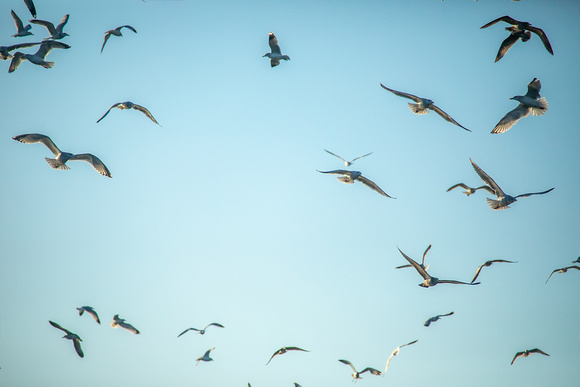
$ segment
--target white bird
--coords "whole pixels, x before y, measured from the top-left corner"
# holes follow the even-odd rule
[[[451,313],[441,315],[437,315],[428,319],[428,320],[424,322],[424,325],[425,327],[429,327],[431,323],[432,323],[439,320],[442,317],[449,316],[454,314],[454,311],[450,312]]]
[[[30,24],[24,26],[21,20],[13,10],[11,10],[11,14],[15,24],[17,30],[16,34],[12,35],[12,37],[22,37],[32,35],[34,35],[30,32],[31,26]]]
[[[94,169],[102,175],[110,178],[112,177],[109,170],[99,158],[89,153],[81,154],[74,154],[66,152],[61,152],[60,150],[48,136],[40,134],[24,134],[13,137],[14,140],[27,144],[40,143],[44,144],[56,157],[55,159],[45,158],[48,164],[54,169],[66,170],[71,169],[65,164],[69,161],[79,160],[88,162]]]
[[[459,184],[454,185],[448,189],[447,189],[446,193],[458,187],[463,187],[466,191],[462,192],[468,196],[475,193],[478,190],[483,189],[489,192],[490,193],[494,194],[494,191],[489,187],[485,185],[476,188],[472,188],[462,183],[457,183]]]
[[[224,326],[218,323],[211,323],[207,325],[203,329],[189,328],[184,331],[177,336],[179,337],[187,332],[191,330],[199,332],[201,335],[205,334],[205,331],[208,327],[213,326],[224,328]]]
[[[398,355],[402,347],[410,345],[415,343],[419,340],[415,340],[413,341],[402,345],[393,350],[387,361],[385,368],[382,374],[383,378],[389,366],[390,362],[393,357]]]
[[[196,366],[198,365],[200,361],[208,362],[214,360],[209,356],[211,351],[215,349],[215,347],[206,351],[204,355],[196,359],[197,363],[196,362]]]
[[[11,73],[17,69],[23,60],[27,60],[32,63],[43,67],[48,69],[54,67],[54,62],[45,61],[46,56],[49,54],[52,49],[69,49],[70,45],[63,43],[55,41],[43,41],[40,45],[38,51],[34,54],[26,54],[19,52],[20,51],[15,52],[9,67],[9,73]]]
[[[410,99],[416,102],[416,104],[408,103],[409,108],[412,112],[416,114],[421,115],[429,113],[428,109],[435,112],[447,121],[452,123],[466,130],[471,132],[471,130],[461,125],[450,116],[434,104],[432,100],[424,98],[419,97],[408,93],[397,91],[389,88],[385,86],[381,83],[381,87],[388,91],[389,91],[398,96]]]
[[[428,270],[429,266],[430,265],[425,266],[424,264],[425,258],[430,249],[431,249],[432,245],[430,244],[425,251],[422,258],[422,262],[420,265],[424,270]],[[406,265],[404,265],[396,267],[396,269],[406,268],[408,267],[412,267],[411,263]]]
[[[124,25],[114,29],[106,31],[105,34],[104,41],[102,45],[101,52],[101,54],[107,42],[111,35],[118,36],[123,36],[121,32],[122,27],[123,28],[127,28],[134,32],[134,33],[138,33],[137,32],[132,26],[128,25]]]
[[[48,21],[36,19],[30,19],[29,22],[40,25],[45,27],[51,35],[50,37],[45,39],[46,40],[50,39],[54,40],[61,39],[70,35],[62,31],[64,27],[67,23],[69,19],[69,13],[62,18],[60,22],[55,29],[54,24]]]
[[[54,327],[61,330],[66,333],[66,335],[62,337],[73,341],[73,345],[78,356],[82,358],[84,357],[84,354],[81,347],[80,343],[82,340],[78,335],[64,328],[57,323],[54,322],[49,320],[49,323]]]
[[[515,96],[510,99],[520,102],[517,107],[506,114],[498,123],[494,128],[491,133],[494,134],[504,133],[514,125],[523,117],[527,117],[530,113],[535,116],[539,116],[545,114],[548,109],[548,104],[545,98],[540,96],[539,92],[541,88],[541,82],[535,77],[528,85],[528,92],[523,96]]]
[[[506,263],[518,263],[515,261],[510,261],[501,259],[497,259],[495,260],[489,260],[487,261],[483,264],[479,266],[474,277],[471,282],[473,283],[476,280],[480,273],[482,268],[485,266],[485,267],[489,267],[490,266],[494,263],[499,263],[497,262]]]
[[[25,48],[33,47],[33,46],[41,44],[40,42],[35,42],[37,43],[25,43],[17,44],[9,46],[0,46],[0,58],[1,60],[5,60],[9,59],[13,57],[14,56],[10,54],[10,52],[18,49]]]
[[[337,360],[344,364],[346,364],[350,366],[354,372],[351,376],[353,377],[353,381],[355,381],[362,378],[360,375],[368,371],[369,372],[374,375],[381,375],[381,372],[371,367],[367,367],[363,370],[361,372],[357,372],[355,368],[351,362],[347,360],[341,359]]]
[[[284,354],[289,351],[297,351],[310,352],[307,350],[305,350],[298,347],[282,347],[274,353],[266,364],[267,366],[275,356]]]
[[[520,197],[527,197],[533,195],[538,195],[545,194],[553,190],[555,188],[552,188],[542,192],[521,194],[522,195],[512,196],[505,194],[495,181],[480,168],[470,159],[473,167],[476,172],[485,184],[489,186],[494,192],[498,200],[487,198],[487,202],[490,207],[494,210],[501,210],[509,208],[509,205],[514,202]]]
[[[580,267],[573,265],[575,266],[571,266],[554,270],[547,279],[545,284],[546,284],[554,273],[566,273],[569,269],[573,269],[580,270]]]
[[[113,319],[114,320],[109,323],[112,328],[116,328],[120,326],[120,327],[125,329],[134,334],[140,334],[140,333],[135,327],[130,324],[125,322],[125,319],[121,319],[118,314],[116,314]]]
[[[327,174],[344,175],[336,178],[343,183],[348,184],[353,184],[355,180],[356,180],[380,194],[389,198],[396,199],[387,194],[376,184],[372,181],[366,178],[362,175],[360,171],[337,170],[329,171],[322,171],[316,170],[321,173]]]
[[[353,164],[353,162],[357,160],[358,159],[365,157],[373,153],[373,152],[368,153],[364,155],[357,157],[349,161],[347,161],[340,156],[337,155],[325,149],[324,149],[326,152],[340,159],[344,162],[345,166],[348,167]]]
[[[96,312],[92,307],[88,306],[83,306],[79,308],[75,308],[78,310],[79,316],[82,316],[85,311],[92,316],[95,321],[99,324],[100,324],[100,320],[97,313]]]
[[[534,353],[538,353],[542,354],[546,356],[550,356],[550,355],[537,348],[533,348],[535,349],[525,350],[521,352],[517,352],[510,365],[514,365],[513,364],[518,357],[527,357],[531,354]]]
[[[290,57],[287,55],[282,55],[280,48],[278,44],[278,41],[274,33],[270,32],[269,35],[269,45],[272,52],[266,54],[262,56],[270,58],[271,67],[279,66],[281,60],[290,60]]]
[[[24,0],[24,2],[32,16],[32,17],[36,18],[37,13],[35,7],[35,6],[32,0]]]
[[[114,108],[121,109],[119,110],[133,109],[139,111],[143,113],[151,120],[155,123],[161,126],[149,111],[148,109],[140,105],[135,104],[129,101],[125,101],[127,102],[123,102],[117,103],[111,106],[107,111],[97,122],[98,123],[108,115],[110,111]]]

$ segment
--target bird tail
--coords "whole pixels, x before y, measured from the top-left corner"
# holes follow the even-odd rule
[[[416,114],[421,115],[429,113],[429,111],[427,108],[423,107],[418,104],[410,103],[408,103],[408,106],[411,111]]]
[[[501,210],[509,208],[509,206],[507,205],[501,205],[500,201],[487,198],[487,204],[490,205],[488,206],[494,210]]]
[[[55,159],[45,158],[45,159],[47,162],[53,169],[57,169],[66,170],[71,169],[63,163],[62,162]]]
[[[53,67],[55,63],[56,62],[44,62],[43,67],[48,69]]]
[[[539,116],[545,114],[548,109],[548,104],[544,96],[538,101],[538,107],[532,107],[531,110],[532,115],[537,116]]]

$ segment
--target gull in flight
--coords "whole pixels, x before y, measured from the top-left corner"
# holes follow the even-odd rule
[[[70,35],[61,31],[67,23],[69,18],[69,13],[62,18],[60,23],[55,28],[53,23],[46,21],[37,19],[33,19],[29,20],[29,22],[40,25],[45,27],[51,35],[50,37],[45,39],[46,40],[50,39],[55,40],[61,39]]]
[[[24,2],[32,16],[32,17],[36,18],[37,13],[36,12],[35,6],[32,0],[24,0]]]
[[[62,327],[58,324],[54,322],[49,320],[49,323],[54,327],[61,330],[66,333],[66,335],[62,337],[73,341],[73,343],[75,350],[79,357],[83,358],[84,356],[80,343],[82,340],[77,334],[73,333],[66,329]]]
[[[573,265],[575,266],[571,266],[554,270],[547,279],[545,284],[546,284],[554,273],[566,273],[569,269],[573,269],[580,270],[580,267]]]
[[[572,263],[580,263],[580,258],[579,256],[576,260],[572,261]]]
[[[14,140],[27,144],[40,143],[44,144],[56,157],[55,159],[45,158],[48,164],[54,169],[66,170],[71,169],[65,164],[69,161],[79,160],[88,162],[94,169],[102,175],[111,178],[110,172],[102,161],[97,157],[89,153],[81,154],[74,154],[66,152],[61,152],[60,150],[48,136],[40,134],[24,134],[13,137]]]
[[[425,251],[422,258],[422,262],[419,266],[425,270],[428,270],[429,266],[430,265],[425,266],[424,264],[425,258],[430,249],[431,249],[432,245],[429,245]],[[408,267],[412,267],[411,263],[406,265],[404,265],[396,267],[396,269],[406,268]]]
[[[340,159],[344,162],[345,166],[348,167],[353,164],[354,161],[361,158],[365,157],[373,153],[374,152],[371,152],[361,156],[355,158],[350,161],[347,161],[341,157],[325,149],[324,149],[326,152]]]
[[[224,326],[218,323],[211,323],[207,325],[203,329],[189,328],[184,331],[178,335],[178,337],[182,336],[182,335],[191,330],[199,332],[201,335],[205,334],[205,331],[208,327],[213,326],[224,328]]]
[[[279,65],[281,60],[290,60],[290,57],[287,55],[282,55],[280,48],[278,44],[278,41],[274,33],[270,32],[269,35],[269,45],[272,52],[266,54],[262,56],[270,58],[271,67],[275,67]]]
[[[498,123],[491,132],[493,134],[503,133],[510,129],[514,125],[523,117],[527,117],[530,113],[535,116],[539,116],[545,114],[548,109],[548,104],[545,98],[540,96],[539,92],[541,88],[541,82],[535,77],[528,85],[528,92],[523,96],[515,96],[509,99],[518,101],[519,105],[514,109],[507,113]]]
[[[337,170],[327,171],[321,171],[317,170],[318,172],[328,174],[343,175],[336,178],[343,183],[348,184],[353,184],[355,180],[356,180],[380,194],[389,198],[396,199],[387,194],[376,184],[363,176],[360,171]]]
[[[100,324],[100,320],[97,313],[96,312],[92,307],[88,306],[83,306],[79,308],[75,308],[78,310],[79,316],[82,316],[84,312],[86,312],[92,316],[95,321],[99,324]]]
[[[514,365],[513,364],[518,357],[527,357],[531,354],[534,353],[538,353],[542,354],[546,356],[550,356],[550,355],[537,348],[533,348],[535,349],[525,350],[521,352],[517,352],[510,365]]]
[[[209,356],[211,351],[215,349],[215,347],[212,348],[206,351],[204,355],[196,359],[197,363],[196,362],[196,366],[198,365],[200,361],[208,362],[214,360]]]
[[[125,319],[121,319],[118,314],[116,314],[113,319],[114,320],[109,323],[112,328],[116,328],[120,326],[120,327],[125,329],[134,334],[140,334],[140,333],[135,327],[130,324],[125,322]]]
[[[355,381],[362,378],[360,375],[368,371],[372,374],[375,375],[381,375],[381,372],[373,368],[369,367],[366,368],[360,372],[357,372],[355,368],[351,362],[347,360],[341,359],[337,360],[344,364],[346,364],[350,366],[353,370],[354,371],[352,375],[353,379],[353,381]]]
[[[268,365],[275,356],[284,354],[289,351],[297,351],[310,352],[307,350],[305,350],[298,347],[282,347],[273,354],[269,360],[266,365]]]
[[[408,103],[409,109],[414,113],[419,115],[428,114],[430,109],[438,114],[447,121],[452,123],[466,130],[471,132],[471,130],[466,128],[461,125],[450,116],[434,104],[432,100],[419,97],[411,94],[398,91],[389,88],[385,86],[381,83],[381,87],[390,92],[398,96],[410,99],[416,102],[416,104]]]
[[[22,37],[30,35],[34,35],[30,32],[31,26],[30,24],[24,26],[21,20],[13,10],[11,10],[11,14],[15,24],[17,30],[16,34],[12,35],[12,37]]]
[[[105,35],[103,44],[101,50],[101,54],[103,50],[105,46],[105,45],[110,37],[112,35],[121,37],[122,36],[121,29],[123,28],[127,28],[134,32],[134,33],[138,33],[137,32],[132,26],[128,25],[124,25],[111,30],[105,31]]]
[[[400,252],[404,257],[417,271],[424,279],[424,283],[418,285],[426,288],[434,286],[440,283],[460,284],[471,285],[476,285],[480,284],[479,282],[475,283],[467,283],[459,281],[453,280],[440,280],[439,278],[430,276],[424,268],[412,259],[405,254],[398,248]]]
[[[398,347],[394,350],[392,352],[388,359],[384,370],[382,374],[383,378],[389,366],[390,362],[393,357],[398,355],[402,347],[410,345],[415,343],[419,340],[415,340],[411,342],[410,343],[404,344]]]
[[[501,210],[509,208],[510,204],[515,202],[520,197],[527,197],[533,195],[538,195],[545,194],[553,190],[555,188],[552,188],[542,192],[530,193],[523,194],[515,196],[512,196],[505,194],[495,181],[480,168],[470,159],[472,165],[476,172],[485,184],[489,186],[493,190],[495,195],[497,196],[497,200],[487,198],[487,202],[490,208],[494,210]]]
[[[462,192],[468,196],[475,193],[478,190],[483,189],[487,191],[492,194],[494,194],[494,192],[491,188],[486,185],[475,188],[472,188],[462,183],[458,183],[449,188],[446,192],[448,192],[458,187],[463,187],[466,191]]]
[[[117,103],[111,106],[107,111],[97,122],[98,123],[107,116],[112,109],[115,108],[122,110],[129,109],[133,109],[141,112],[146,115],[149,119],[160,126],[161,126],[149,111],[148,109],[140,105],[135,104],[129,101],[125,101],[127,102],[123,102]]]
[[[70,45],[59,42],[53,41],[43,41],[40,45],[38,51],[34,54],[26,54],[19,52],[20,51],[15,52],[9,67],[9,73],[11,73],[17,69],[23,60],[27,60],[32,63],[43,67],[48,69],[54,67],[54,62],[45,61],[46,56],[49,54],[52,49],[69,49]]]
[[[0,46],[0,59],[3,60],[11,59],[14,56],[10,54],[10,52],[18,49],[25,48],[33,47],[33,46],[41,44],[42,43],[39,42],[35,43],[25,43],[8,46]]]
[[[499,61],[503,57],[510,47],[514,45],[520,37],[524,43],[529,40],[532,32],[539,36],[546,49],[553,55],[554,55],[551,45],[546,35],[542,29],[533,26],[527,22],[518,21],[506,15],[492,21],[479,28],[481,29],[489,27],[501,21],[511,24],[511,27],[507,27],[506,30],[510,32],[510,36],[503,41],[498,52],[495,62]]]
[[[436,315],[436,316],[430,318],[424,322],[424,326],[427,327],[429,327],[431,323],[432,323],[439,320],[442,317],[449,316],[454,314],[454,311],[451,312],[447,314],[440,315]]]
[[[474,277],[471,282],[475,282],[481,271],[481,270],[484,266],[487,267],[491,266],[494,263],[499,263],[497,262],[506,263],[517,263],[517,261],[512,261],[500,259],[496,259],[498,260],[489,260],[487,261],[483,264],[479,266],[476,272]]]

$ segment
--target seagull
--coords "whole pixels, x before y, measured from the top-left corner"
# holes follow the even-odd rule
[[[203,356],[196,359],[197,363],[196,362],[196,366],[198,365],[200,361],[209,362],[209,361],[213,361],[213,359],[209,357],[211,351],[215,349],[215,347],[211,348],[212,349],[207,350]]]
[[[422,262],[419,266],[425,270],[428,270],[429,266],[430,265],[425,266],[424,263],[425,257],[429,250],[431,249],[432,245],[429,245],[425,251],[423,255]],[[396,267],[396,269],[406,268],[408,267],[412,267],[411,263],[406,265],[404,265]]]
[[[571,262],[573,263],[580,263],[580,257],[579,257],[574,261]]]
[[[496,259],[498,260],[489,260],[487,261],[483,264],[479,266],[474,277],[471,282],[473,283],[476,280],[480,273],[481,269],[485,266],[487,267],[493,265],[491,264],[500,262],[507,263],[517,263],[517,261],[512,261],[500,259]]]
[[[70,45],[59,42],[53,41],[45,41],[40,44],[38,51],[34,54],[24,54],[19,51],[15,52],[9,67],[9,73],[11,73],[17,69],[23,60],[27,60],[32,63],[43,67],[48,69],[54,67],[54,62],[49,62],[45,61],[45,57],[49,54],[52,49],[69,49]]]
[[[355,381],[362,378],[360,375],[368,371],[372,374],[375,375],[381,375],[381,372],[373,368],[369,367],[366,368],[360,372],[357,372],[355,368],[351,362],[347,360],[341,359],[337,360],[344,364],[346,364],[350,366],[353,370],[354,371],[352,375],[353,379],[353,381]]]
[[[266,57],[270,58],[271,68],[275,67],[279,65],[281,60],[290,60],[290,57],[287,55],[282,55],[280,48],[278,44],[278,41],[274,33],[270,32],[269,35],[269,45],[272,53],[267,53],[262,57]]]
[[[301,385],[295,382],[293,382],[294,386],[295,387],[303,387]]]
[[[53,23],[46,21],[37,19],[33,19],[29,20],[29,22],[40,25],[44,26],[48,31],[51,35],[50,38],[46,38],[45,40],[51,40],[49,39],[56,40],[61,39],[70,35],[61,31],[67,23],[69,18],[69,13],[63,17],[61,21],[55,29]]]
[[[475,283],[467,283],[459,281],[453,280],[440,280],[439,278],[430,276],[424,268],[412,259],[405,254],[398,248],[400,252],[404,257],[417,271],[424,279],[423,283],[419,284],[419,286],[427,288],[437,285],[439,283],[461,284],[470,285],[476,285],[480,284],[479,282]]]
[[[75,308],[78,310],[79,316],[82,316],[85,311],[92,316],[95,321],[99,324],[100,324],[100,320],[97,313],[96,312],[92,307],[88,306],[83,306],[79,308]]]
[[[571,266],[554,270],[550,275],[546,281],[546,284],[554,273],[566,273],[569,269],[573,269],[580,270],[580,267],[573,265],[575,266]]]
[[[48,136],[41,134],[24,134],[13,137],[14,140],[27,144],[37,143],[39,142],[45,145],[56,157],[55,159],[45,158],[48,164],[54,169],[66,170],[71,169],[65,164],[69,161],[80,160],[90,163],[94,169],[102,175],[111,178],[110,172],[101,160],[95,156],[89,153],[81,154],[74,154],[66,152],[61,152],[60,150]]]
[[[132,325],[125,322],[125,319],[121,319],[118,314],[116,314],[113,319],[114,320],[110,322],[110,326],[113,328],[117,328],[119,326],[125,329],[134,334],[140,334],[140,332],[134,327]]]
[[[517,107],[506,114],[498,123],[491,132],[493,134],[503,133],[508,130],[514,125],[523,117],[527,117],[530,113],[535,116],[539,116],[545,114],[548,109],[548,104],[545,98],[540,96],[539,92],[541,88],[541,82],[535,77],[528,85],[528,92],[523,96],[515,96],[510,99],[520,102]]]
[[[310,352],[307,350],[305,350],[298,347],[282,347],[274,353],[266,365],[268,365],[273,358],[277,355],[281,355],[284,354],[289,351],[297,351]]]
[[[542,29],[533,26],[527,22],[518,21],[506,15],[492,21],[479,28],[481,29],[486,28],[497,23],[497,22],[502,21],[512,25],[511,27],[507,27],[506,30],[510,31],[510,35],[507,39],[503,41],[495,61],[496,62],[502,58],[510,47],[520,38],[525,42],[530,39],[531,35],[530,32],[532,32],[539,36],[546,49],[553,55],[554,55],[551,45],[546,35]]]
[[[327,174],[344,175],[336,178],[343,183],[349,184],[353,184],[355,180],[359,181],[366,186],[379,193],[380,194],[389,198],[395,199],[397,198],[392,197],[387,194],[376,184],[363,176],[360,171],[337,170],[327,171],[321,171],[317,170],[318,172]]]
[[[34,35],[30,32],[31,26],[30,24],[24,26],[21,20],[13,10],[11,10],[11,14],[15,24],[17,30],[16,34],[12,35],[12,37],[22,37],[32,35]]]
[[[404,344],[398,347],[394,350],[392,352],[388,359],[384,370],[382,374],[383,378],[389,366],[390,362],[393,357],[398,355],[402,347],[410,345],[415,343],[419,340],[415,340],[411,342],[410,343]]]
[[[62,327],[58,324],[54,322],[49,320],[49,323],[54,327],[61,330],[66,333],[66,335],[62,337],[73,341],[73,343],[75,350],[79,357],[83,358],[84,356],[80,343],[82,340],[77,334],[73,333],[66,329]]]
[[[462,192],[468,196],[475,193],[478,190],[483,189],[487,191],[492,194],[494,194],[494,192],[491,188],[486,185],[475,188],[472,188],[462,183],[458,183],[449,188],[446,192],[448,192],[458,187],[461,187],[467,190],[466,191]]]
[[[326,152],[340,159],[344,162],[345,166],[348,167],[356,160],[367,156],[373,153],[374,152],[371,152],[361,156],[355,158],[350,161],[347,161],[341,157],[325,149],[324,149]]]
[[[470,159],[472,165],[476,172],[485,184],[489,186],[494,192],[498,200],[487,198],[487,202],[490,208],[494,210],[501,210],[509,208],[510,204],[515,202],[520,197],[527,197],[533,195],[538,195],[545,194],[553,190],[555,188],[552,188],[542,192],[521,194],[522,195],[512,196],[505,194],[495,181],[480,168]]]
[[[517,352],[511,363],[512,366],[513,364],[518,357],[527,357],[532,353],[540,353],[546,356],[550,356],[550,355],[537,348],[533,349],[527,350],[525,350],[521,352]]]
[[[204,329],[189,328],[184,331],[180,334],[177,336],[179,337],[189,331],[192,330],[199,332],[199,334],[203,335],[204,334],[206,329],[211,326],[216,326],[222,328],[224,328],[224,326],[218,323],[211,323],[207,325],[206,325]]]
[[[461,125],[450,116],[434,104],[432,100],[423,98],[410,94],[394,90],[389,88],[385,86],[381,83],[381,87],[388,91],[389,91],[398,96],[410,99],[418,103],[408,103],[409,108],[412,112],[416,114],[421,115],[429,113],[428,109],[434,111],[447,121],[452,123],[466,130],[471,132],[471,130],[466,128]]]
[[[41,44],[42,43],[38,42],[36,43],[24,43],[8,46],[0,46],[0,59],[5,60],[13,58],[13,55],[10,54],[10,51],[13,51],[18,49],[25,48],[33,47],[33,46]]]
[[[447,314],[439,315],[429,318],[424,324],[425,327],[429,327],[431,323],[432,323],[439,320],[442,317],[449,316],[454,314],[454,311],[451,312]]]
[[[121,32],[122,27],[123,28],[127,28],[134,32],[134,33],[138,33],[137,32],[132,26],[128,25],[124,25],[111,30],[105,31],[105,35],[103,44],[101,50],[101,54],[107,42],[111,35],[118,36],[123,36]]]
[[[149,111],[148,109],[140,105],[135,104],[129,101],[125,101],[127,102],[123,102],[117,103],[111,106],[107,111],[97,122],[98,123],[109,114],[109,113],[113,108],[117,108],[121,110],[129,109],[133,109],[139,111],[143,113],[150,119],[155,123],[161,126]]]
[[[32,16],[32,17],[36,18],[37,13],[36,12],[35,6],[32,0],[24,0],[24,2],[30,12]]]

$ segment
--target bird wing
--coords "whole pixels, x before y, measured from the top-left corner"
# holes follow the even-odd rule
[[[545,283],[546,285],[547,283],[553,274],[563,269],[557,269],[553,271],[548,278]]]
[[[546,49],[553,55],[554,55],[551,45],[546,35],[542,29],[532,26],[528,26],[526,29],[534,33],[539,36]]]
[[[440,315],[439,316],[439,317],[443,317],[453,315],[454,313],[454,311],[451,312],[446,314]]]
[[[520,36],[512,33],[502,42],[498,51],[495,61],[496,62],[503,58],[503,57],[507,52],[520,38]]]
[[[512,366],[513,364],[518,357],[522,356],[524,352],[517,352],[513,359],[511,363]]]
[[[359,175],[356,179],[366,186],[379,193],[380,194],[389,198],[395,199],[396,198],[390,196],[381,189],[377,184],[372,181],[361,175]]]
[[[358,374],[360,374],[364,373],[368,371],[372,374],[375,375],[381,375],[381,372],[371,367],[367,367]]]
[[[368,153],[364,155],[357,157],[351,160],[350,163],[353,163],[354,161],[367,156],[373,153],[374,152],[369,152],[371,153]]]
[[[497,23],[497,22],[502,21],[506,22],[512,25],[516,25],[520,22],[506,15],[496,19],[480,27],[480,29],[486,28]]]
[[[61,33],[64,27],[67,23],[69,19],[69,13],[62,18],[60,23],[57,25],[56,30],[57,31]]]
[[[30,19],[29,22],[43,26],[48,30],[51,35],[51,36],[56,34],[56,30],[53,24],[54,23],[52,23],[48,21],[36,19]]]
[[[73,343],[75,350],[79,357],[83,358],[84,356],[84,354],[81,347],[80,340],[81,339],[73,339]]]
[[[89,313],[98,324],[100,324],[100,320],[98,315],[96,311],[92,308],[86,308],[85,310]]]
[[[404,265],[396,267],[394,268],[398,269],[410,267],[412,267],[412,265],[408,264],[409,265]]]
[[[493,189],[486,185],[482,186],[481,186],[474,189],[474,191],[481,189],[483,189],[492,194],[496,194],[495,193]]]
[[[323,171],[317,170],[318,172],[327,174],[342,175],[351,176],[351,171],[345,170],[341,170]]]
[[[453,280],[438,280],[438,283],[442,283],[459,284],[474,285],[478,285],[481,283],[479,282],[473,283],[469,283]]]
[[[460,183],[456,184],[447,189],[446,193],[458,187],[461,187],[467,190],[468,189],[472,189],[463,183]]]
[[[415,340],[406,344],[401,345],[399,348],[401,348],[405,346],[411,345],[419,341],[417,340]]]
[[[389,366],[390,362],[393,357],[393,353],[394,354],[396,350],[392,352],[387,361],[386,364],[385,368],[383,372],[383,376],[385,374]]]
[[[430,244],[425,251],[422,258],[422,263],[423,267],[424,265],[425,258],[430,249],[431,249],[432,245]]]
[[[535,99],[539,99],[541,97],[539,92],[541,88],[541,81],[536,78],[535,78],[527,85],[528,89],[528,90],[525,96],[531,98]]]
[[[66,333],[68,334],[72,334],[73,333],[68,330],[59,325],[59,324],[49,320],[49,323],[54,327],[61,330]]]
[[[132,26],[128,25],[124,25],[120,27],[119,28],[119,29],[123,28],[127,28],[134,32],[134,33],[138,33],[137,32]]]
[[[198,329],[194,328],[188,328],[178,335],[178,337],[182,336],[182,335],[191,330],[199,331]]]
[[[508,130],[514,125],[523,117],[529,116],[531,109],[520,103],[516,108],[506,114],[498,123],[494,128],[491,133],[495,134],[502,133]]]
[[[280,48],[278,44],[278,41],[276,37],[273,33],[269,33],[269,40],[268,42],[272,53],[277,54],[281,54],[281,52]],[[279,65],[279,61],[278,59],[278,63]],[[274,66],[275,65],[271,66],[274,67]]]
[[[333,153],[325,149],[324,149],[326,152],[340,159],[344,162],[348,162],[345,160],[341,157],[340,156]]]
[[[11,14],[15,24],[17,31],[20,32],[24,30],[24,28],[23,24],[21,20],[13,10],[11,10]]]
[[[17,136],[13,137],[14,140],[24,143],[29,144],[41,142],[43,144],[57,157],[61,152],[60,150],[48,136],[40,134],[24,134]]]
[[[102,161],[97,157],[91,154],[77,154],[72,156],[69,160],[78,160],[85,161],[92,165],[94,169],[102,175],[107,177],[112,178],[111,173]]]
[[[533,195],[538,195],[545,194],[553,190],[554,188],[554,187],[545,191],[533,193],[528,193],[515,196],[514,198],[525,197],[527,197]]]
[[[207,325],[204,329],[204,330],[211,326],[214,326],[224,328],[224,326],[218,323],[211,323]]]
[[[298,347],[285,347],[287,351],[294,350],[306,352],[310,352],[307,350],[305,350]]]
[[[52,49],[66,49],[70,48],[70,45],[60,42],[51,40],[47,40],[47,41],[42,42],[38,50],[35,54],[35,56],[42,57],[40,58],[44,59]]]
[[[17,69],[24,59],[26,59],[22,53],[18,51],[14,54],[14,55],[11,61],[8,72],[11,73]]]
[[[485,264],[483,264],[479,266],[475,274],[475,275],[472,280],[471,283],[475,282],[475,281],[479,275],[482,268]]]
[[[283,350],[281,349],[279,350],[278,350],[273,354],[269,360],[266,365],[268,365],[275,356],[282,353],[281,351]]]
[[[385,86],[381,83],[380,86],[386,90],[389,91],[398,96],[407,98],[412,100],[416,102],[421,102],[422,100],[420,97],[407,93],[402,92],[391,89]]]
[[[347,360],[341,359],[339,359],[339,363],[340,361],[341,363],[349,365],[353,370],[356,373],[357,372],[355,368],[351,362]]]
[[[135,327],[128,323],[126,323],[123,321],[118,321],[118,325],[134,334],[140,334],[140,333]]]
[[[34,18],[35,18],[37,14],[36,11],[35,6],[32,0],[24,0],[24,2],[31,14]]]
[[[7,51],[11,51],[22,48],[27,48],[32,47],[36,45],[42,44],[42,42],[37,42],[33,43],[24,43],[13,45],[6,47]]]
[[[133,109],[134,109],[143,113],[150,119],[155,123],[159,125],[160,127],[160,125],[149,111],[149,110],[142,106],[135,104],[133,105]]]
[[[493,179],[488,175],[480,168],[470,159],[471,162],[474,169],[479,176],[485,184],[489,186],[494,192],[494,193],[497,197],[504,196],[505,194]]]
[[[547,356],[551,356],[550,355],[537,348],[535,348],[530,350],[527,352],[532,353],[540,353]]]
[[[425,327],[429,327],[431,323],[438,320],[438,317],[436,316],[434,317],[432,317],[425,321],[424,324]]]
[[[422,277],[426,280],[430,279],[431,277],[420,265],[411,258],[409,257],[398,248],[399,251],[404,257],[417,271]]]
[[[96,122],[98,123],[107,116],[112,109],[117,107],[118,106],[123,104],[121,103],[117,103],[113,105],[107,110],[107,112]]]
[[[103,50],[105,46],[105,45],[110,37],[111,36],[111,32],[109,31],[108,30],[105,34],[104,39],[104,41],[102,45],[101,52],[101,54]]]
[[[428,108],[433,111],[434,111],[447,121],[452,123],[466,130],[471,132],[471,130],[463,126],[456,121],[449,115],[442,110],[437,106],[435,104],[431,104]]]

